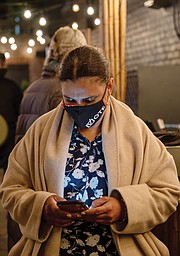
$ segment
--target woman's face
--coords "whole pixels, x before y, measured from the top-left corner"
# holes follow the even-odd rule
[[[62,90],[63,98],[65,105],[76,106],[84,106],[93,104],[99,101],[104,97],[105,100],[108,100],[108,95],[110,95],[112,91],[112,86],[108,83],[107,88],[105,83],[101,83],[95,78],[82,78],[75,81],[71,81],[69,80],[61,83],[62,85]]]

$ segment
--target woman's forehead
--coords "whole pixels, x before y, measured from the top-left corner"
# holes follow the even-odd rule
[[[96,80],[92,79],[82,78],[84,79],[79,79],[75,81],[68,81],[62,82],[62,91],[63,95],[73,98],[78,97],[88,97],[93,96],[100,93],[104,91],[104,87],[103,84]]]

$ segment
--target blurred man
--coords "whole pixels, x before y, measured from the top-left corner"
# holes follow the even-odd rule
[[[4,77],[7,71],[5,55],[4,54],[0,52],[0,113],[6,121],[8,125],[8,135],[6,141],[0,147],[0,168],[6,170],[7,167],[8,157],[10,153],[14,146],[15,140],[15,136],[16,122],[18,117],[19,111],[19,107],[21,102],[22,96],[22,92],[19,86],[13,81]]]

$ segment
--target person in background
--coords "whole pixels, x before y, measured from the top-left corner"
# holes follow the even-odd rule
[[[7,167],[8,159],[8,157],[15,144],[15,134],[16,124],[19,112],[19,107],[21,102],[22,96],[22,92],[20,88],[16,82],[5,77],[6,71],[7,73],[7,68],[6,61],[4,53],[0,53],[0,115],[4,118],[7,123],[8,127],[8,135],[6,141],[0,147],[0,168],[1,168],[5,171]]]
[[[32,83],[26,90],[23,97],[20,107],[20,112],[17,123],[16,136],[16,142],[18,142],[24,135],[28,129],[37,118],[56,107],[60,102],[62,98],[61,87],[59,84],[58,75],[59,64],[66,53],[70,50],[79,46],[88,44],[84,35],[81,31],[77,29],[73,29],[67,26],[64,27],[60,27],[54,34],[51,40],[47,56],[45,60],[42,72],[41,78]]]
[[[20,107],[20,113],[18,117],[17,125],[16,130],[16,143],[23,137],[28,129],[37,118],[49,111],[58,106],[58,105],[62,99],[61,84],[60,86],[58,75],[59,65],[64,55],[69,51],[76,47],[88,44],[84,35],[81,31],[77,29],[73,29],[67,26],[63,27],[60,27],[54,34],[51,40],[47,56],[45,60],[44,65],[42,70],[42,74],[41,78],[32,83],[26,90],[23,97]],[[14,244],[18,242],[21,237],[21,233],[18,226],[15,221],[14,222],[9,214],[7,215],[8,245],[8,252]]]
[[[123,103],[115,99],[112,95],[114,80],[111,74],[110,64],[100,49],[88,46],[83,46],[70,51],[64,58],[61,64],[60,77],[60,82],[62,86],[62,101],[58,107],[42,116],[31,126],[22,139],[16,146],[10,156],[8,168],[1,186],[0,195],[3,206],[19,224],[23,235],[20,241],[11,249],[9,256],[26,255],[38,256],[79,255],[102,255],[169,256],[168,248],[150,231],[157,225],[166,221],[171,214],[176,210],[180,196],[180,188],[175,165],[173,158],[168,152],[165,147],[153,134],[142,120],[135,116],[131,109]],[[57,206],[67,200],[68,203],[74,200],[81,200],[89,208],[86,210],[76,208],[76,203],[71,207]]]

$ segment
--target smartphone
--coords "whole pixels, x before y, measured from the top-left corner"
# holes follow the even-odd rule
[[[57,205],[61,210],[69,212],[81,212],[88,209],[88,208],[85,203],[80,200],[68,200],[66,201],[59,201],[58,200]]]

